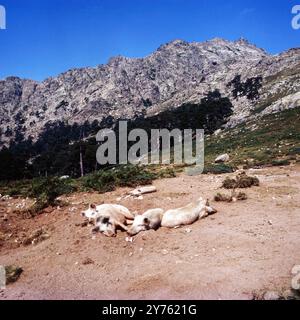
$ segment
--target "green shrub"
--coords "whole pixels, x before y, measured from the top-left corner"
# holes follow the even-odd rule
[[[22,180],[18,181],[10,181],[12,182],[1,181],[0,186],[0,193],[4,195],[8,195],[13,197],[18,196],[20,196],[27,197],[30,191],[31,187],[30,181],[28,180]]]
[[[213,165],[206,165],[203,172],[205,174],[211,173],[214,174],[221,174],[230,173],[234,172],[234,168],[232,166],[224,164],[217,164]]]
[[[273,161],[272,162],[272,166],[286,166],[290,165],[290,162],[287,160],[275,160]]]
[[[161,179],[166,178],[172,178],[176,177],[176,171],[172,168],[161,169],[157,174],[157,177]]]
[[[30,210],[33,214],[38,212],[49,206],[56,205],[56,198],[64,194],[68,194],[73,192],[77,189],[72,185],[71,186],[70,180],[61,180],[56,177],[51,177],[49,178],[37,178],[32,180],[30,194],[29,192],[28,196],[36,199],[36,202]]]
[[[226,189],[235,189],[237,186],[237,181],[235,179],[231,179],[227,177],[223,182],[222,187]]]
[[[291,148],[288,153],[290,155],[300,155],[300,147],[293,147],[295,148]]]
[[[242,201],[244,201],[248,199],[248,196],[245,194],[247,193],[239,192],[237,196],[237,200]]]
[[[156,174],[149,171],[142,167],[130,165],[125,165],[105,170],[101,170],[92,174],[90,174],[80,179],[80,185],[83,190],[95,190],[99,192],[104,193],[109,191],[113,191],[117,187],[135,187],[139,185],[144,185],[152,183],[153,179],[157,178]]]
[[[232,202],[233,200],[232,196],[230,195],[220,194],[222,193],[217,193],[214,198],[215,201],[218,202]]]
[[[253,186],[259,186],[259,182],[260,183],[258,178],[246,175],[246,173],[242,173],[238,175],[237,174],[236,179],[234,179],[226,178],[223,182],[222,187],[226,189],[245,188],[250,188]]]

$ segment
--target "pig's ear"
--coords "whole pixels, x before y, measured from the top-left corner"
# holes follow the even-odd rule
[[[89,207],[91,208],[89,209],[96,209],[96,205],[93,203],[92,204],[91,203]]]
[[[150,224],[150,220],[148,218],[144,218],[144,221],[143,221],[145,225],[149,225]]]

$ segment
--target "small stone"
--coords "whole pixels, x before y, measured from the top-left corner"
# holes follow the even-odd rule
[[[223,154],[219,156],[215,159],[215,163],[223,163],[228,162],[230,158],[228,154]]]
[[[5,267],[6,277],[6,284],[8,284],[16,282],[19,278],[23,270],[21,267],[14,266],[10,265],[12,266],[7,266]]]
[[[133,237],[127,237],[126,236],[125,241],[128,242],[132,243],[133,241]]]
[[[162,252],[163,255],[167,255],[168,253],[169,252],[165,249],[163,249]]]
[[[94,261],[90,258],[85,258],[82,263],[84,265],[94,264]]]

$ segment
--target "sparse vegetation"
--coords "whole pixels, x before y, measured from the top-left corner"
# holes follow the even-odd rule
[[[64,179],[62,180],[57,177],[41,178],[36,178],[32,180],[25,180],[0,184],[0,190],[1,194],[5,195],[35,198],[36,201],[33,206],[25,211],[28,216],[33,216],[50,206],[61,205],[57,198],[62,195],[78,191],[96,191],[102,193],[112,191],[117,187],[135,187],[152,183],[153,179],[168,178],[175,177],[176,173],[174,169],[169,167],[163,168],[158,166],[152,167],[145,167],[130,165],[124,165],[98,171],[78,179]]]
[[[276,160],[272,161],[272,165],[275,166],[286,166],[290,165],[290,161],[289,161],[285,159],[286,160]]]
[[[222,185],[223,188],[228,189],[232,189],[236,188],[236,185],[237,183],[235,179],[226,178],[223,182]]]
[[[215,201],[218,202],[233,202],[235,198],[238,201],[242,201],[247,200],[248,197],[247,197],[246,193],[242,192],[240,192],[236,195],[235,196],[235,191],[234,189],[231,195],[227,195],[222,193],[217,193],[214,198]]]
[[[246,188],[249,188],[253,186],[259,186],[259,182],[260,183],[258,178],[246,175],[246,173],[242,173],[238,175],[237,174],[236,179],[234,179],[226,178],[223,182],[222,187],[226,189]]]
[[[242,201],[244,201],[248,199],[247,194],[243,192],[239,192],[237,196],[237,200]]]
[[[13,182],[6,183],[2,182],[0,186],[1,194],[8,195],[15,197],[19,196],[24,198],[28,197],[33,198],[36,200],[34,204],[31,208],[27,210],[29,215],[34,215],[38,213],[45,208],[49,206],[53,206],[59,203],[55,200],[60,196],[64,194],[68,194],[73,192],[77,190],[76,182],[72,179],[62,180],[56,177],[50,177],[48,178],[36,178],[32,180],[24,180]]]
[[[288,153],[288,155],[300,155],[300,147],[294,147],[290,149]]]
[[[215,201],[218,202],[232,202],[232,197],[231,195],[227,195],[219,193],[217,193],[214,198]]]
[[[157,178],[161,178],[159,179],[166,178],[171,178],[176,177],[176,170],[174,168],[166,167],[168,168],[164,168],[162,169],[160,168],[156,174]]]
[[[157,178],[157,175],[142,167],[129,165],[115,167],[107,170],[101,170],[92,174],[90,174],[80,179],[79,180],[80,188],[84,190],[95,190],[99,192],[103,192],[113,191],[117,187],[135,187],[141,185],[151,184],[153,179]]]
[[[57,197],[58,197],[64,194],[68,194],[76,190],[70,183],[65,180],[61,180],[56,177],[49,177],[51,178],[34,179],[32,180],[30,192],[28,196],[36,199],[36,202],[30,210],[32,214],[38,213],[45,208],[49,206],[53,206],[57,204]]]
[[[246,96],[247,98],[248,99],[253,100],[258,98],[259,96],[259,91],[262,86],[262,77],[256,77],[247,79],[245,82],[241,82],[241,75],[237,75],[232,81],[227,84],[228,87],[233,87],[233,89],[232,93],[235,99],[241,96]]]
[[[230,165],[224,164],[213,164],[209,165],[206,165],[203,172],[205,174],[211,173],[214,174],[221,174],[230,173],[234,172],[235,169]]]
[[[291,161],[299,162],[300,146],[300,107],[260,118],[258,124],[257,120],[240,125],[233,129],[223,131],[217,136],[212,135],[207,137],[205,145],[205,166],[204,173],[222,174],[234,172],[238,165],[242,165],[246,168],[267,165],[280,166],[289,165]],[[56,205],[56,198],[63,194],[78,191],[88,191],[95,190],[99,192],[111,191],[120,186],[134,187],[151,183],[154,179],[174,177],[176,173],[182,171],[183,167],[174,167],[150,166],[144,167],[143,166],[119,166],[112,168],[103,168],[78,179],[60,180],[56,177],[28,179],[13,182],[5,181],[0,181],[0,194],[6,195],[36,198],[36,202],[32,211],[37,212],[48,206]],[[241,178],[237,179],[227,179],[223,186],[230,189],[238,187],[247,187],[260,183],[255,179]],[[11,158],[4,151],[2,155],[7,167],[5,174],[10,174],[15,168],[15,162],[22,163],[18,158]],[[212,164],[217,156],[224,153],[230,154],[230,162],[226,164]],[[95,154],[94,145],[89,155],[91,159]],[[73,129],[74,137],[78,134],[77,130]],[[27,170],[21,166],[20,169],[23,173]],[[53,166],[46,167],[51,171]],[[57,135],[50,139],[58,139]],[[93,128],[98,127],[95,122]],[[43,138],[48,139],[48,135]]]
[[[295,109],[287,110],[277,114],[265,116],[257,120],[252,121],[246,124],[242,124],[233,129],[224,130],[220,135],[207,137],[205,147],[205,156],[206,166],[208,166],[214,161],[215,157],[221,154],[226,153],[230,154],[230,161],[228,165],[236,166],[243,165],[247,168],[259,166],[270,165],[277,160],[285,160],[290,155],[299,155],[300,145],[300,107]]]

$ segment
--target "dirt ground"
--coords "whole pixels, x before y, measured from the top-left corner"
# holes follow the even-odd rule
[[[202,196],[211,199],[218,192],[225,177],[235,175],[205,175],[190,177],[183,174],[175,178],[153,181],[159,192],[143,196],[143,199],[134,199],[116,200],[130,189],[124,188],[106,194],[88,193],[71,195],[68,199],[70,205],[61,209],[49,210],[33,219],[24,219],[12,211],[21,199],[13,199],[0,202],[0,233],[6,240],[0,242],[0,265],[20,265],[24,271],[19,280],[0,292],[0,299],[253,299],[253,294],[259,294],[267,290],[281,291],[291,288],[291,269],[300,262],[300,165],[294,165],[286,167],[267,168],[247,171],[248,175],[256,175],[262,181],[260,186],[245,190],[249,200],[232,203],[217,203],[211,200],[211,205],[218,209],[218,213],[187,227],[145,232],[136,236],[132,243],[125,241],[126,234],[120,231],[116,238],[107,238],[100,234],[93,236],[91,232],[92,226],[81,226],[83,219],[79,213],[91,202],[119,203],[126,206],[132,211],[141,213],[147,209],[158,207],[165,209],[180,207]],[[51,237],[35,245],[24,246],[20,242],[24,236],[43,226]]]

